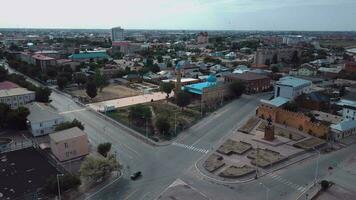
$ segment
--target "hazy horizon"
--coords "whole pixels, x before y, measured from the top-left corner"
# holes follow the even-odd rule
[[[35,0],[31,1],[5,0],[1,4],[5,7],[0,14],[0,28],[25,28],[34,29],[38,28],[49,29],[109,29],[118,25],[125,29],[148,30],[199,30],[266,31],[356,31],[356,24],[354,20],[356,16],[356,0],[311,0],[307,1],[295,0],[219,0],[154,0],[150,1],[136,0],[127,1],[103,0],[95,3],[82,0],[71,1],[67,0]]]

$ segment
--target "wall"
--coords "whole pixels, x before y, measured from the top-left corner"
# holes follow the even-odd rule
[[[325,137],[329,132],[329,127],[325,125],[318,123],[311,122],[309,117],[306,116],[302,113],[291,112],[280,108],[274,108],[264,105],[260,105],[255,114],[259,117],[266,119],[270,117],[271,118],[273,122],[286,125],[300,130],[311,135],[319,137]]]
[[[50,142],[51,149],[52,153],[56,156],[59,161],[63,161],[68,160],[82,156],[87,155],[89,152],[88,140],[87,135],[77,137],[66,140],[61,141],[57,143],[55,143],[52,139]],[[68,145],[66,147],[65,143],[66,144]]]
[[[36,136],[46,135],[50,133],[54,132],[55,126],[59,124],[64,122],[64,118],[63,117],[53,120],[46,121],[33,123],[31,121],[31,132],[33,136],[38,137]],[[43,131],[41,134],[41,130]]]

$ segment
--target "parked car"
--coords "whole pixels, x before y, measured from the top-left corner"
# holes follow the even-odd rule
[[[141,176],[142,175],[141,171],[139,171],[135,172],[134,174],[132,174],[130,178],[132,179],[130,180],[135,180]]]

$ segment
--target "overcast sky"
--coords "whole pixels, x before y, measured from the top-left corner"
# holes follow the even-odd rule
[[[223,30],[330,30],[335,31],[356,30],[356,0],[0,0],[0,27],[5,28],[9,27],[14,28],[110,28],[114,26],[120,26],[127,29],[190,29]]]

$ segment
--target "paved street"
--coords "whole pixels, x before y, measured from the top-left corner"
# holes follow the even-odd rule
[[[130,199],[134,200],[145,199],[153,199],[169,185],[178,178],[198,189],[212,199],[266,199],[266,190],[257,182],[261,182],[270,188],[269,199],[295,199],[315,180],[316,157],[304,161],[270,175],[267,175],[249,183],[226,185],[213,182],[204,178],[195,170],[195,163],[217,143],[239,126],[247,119],[249,115],[254,115],[254,111],[259,102],[260,97],[268,98],[268,96],[244,96],[232,102],[187,130],[171,145],[159,147],[154,147],[142,142],[128,133],[126,129],[117,126],[99,117],[93,112],[83,108],[64,95],[53,92],[51,96],[53,106],[68,119],[76,118],[85,124],[85,130],[88,134],[91,142],[95,145],[102,142],[113,142],[113,149],[117,154],[124,167],[125,174],[123,178],[94,194],[88,195],[89,199]],[[356,145],[351,146],[330,154],[321,155],[319,164],[320,168],[318,177],[322,177],[328,174],[327,167],[334,162],[339,163],[348,158],[356,149]],[[143,171],[143,177],[136,181],[129,180],[129,175],[136,170]]]

